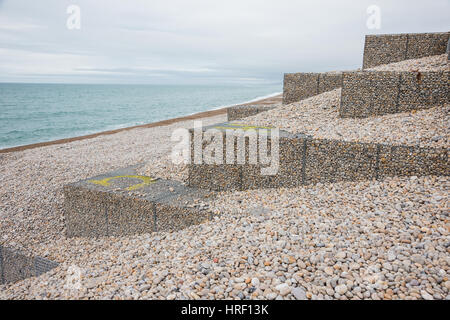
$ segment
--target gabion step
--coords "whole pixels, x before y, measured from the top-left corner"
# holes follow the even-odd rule
[[[449,72],[401,72],[379,71],[365,71],[361,72],[344,72],[343,76],[341,98],[341,103],[339,113],[341,117],[361,118],[365,117],[396,113],[447,105],[450,103],[449,80]]]
[[[245,106],[236,106],[227,108],[227,117],[228,121],[232,121],[242,119],[248,117],[276,108],[275,106],[267,105],[247,105]]]
[[[267,150],[271,157],[272,140],[270,131],[276,129],[241,124],[226,123],[203,128],[203,134],[210,129],[218,130],[222,133],[223,145],[223,155],[222,164],[195,163],[193,157],[189,166],[189,175],[188,182],[190,186],[218,191],[255,189],[262,188],[287,188],[320,183],[332,183],[342,181],[352,181],[376,179],[382,179],[389,176],[450,175],[450,166],[448,160],[448,148],[426,148],[415,146],[399,146],[371,143],[350,142],[338,140],[316,139],[303,134],[294,135],[283,131],[279,133],[279,168],[275,175],[261,175],[261,169],[268,166],[261,164],[252,164],[248,163],[250,149],[249,144],[250,138],[245,136],[250,130],[254,130],[259,135],[262,130],[269,132],[267,140]],[[239,145],[236,138],[232,144],[227,144],[227,130],[234,135],[243,137],[245,144],[244,150],[246,163],[237,164],[237,150]],[[211,142],[204,140],[200,150],[191,142],[191,155],[200,152],[204,153],[210,146]],[[228,152],[234,155],[234,163],[227,163],[226,156]],[[261,145],[258,139],[256,147],[259,153]],[[192,129],[191,138],[195,134]]]
[[[421,58],[427,56],[445,54],[450,32],[440,32],[438,33],[421,33],[399,34],[366,35],[365,40],[363,62],[363,69],[371,68],[376,66],[398,62],[404,60]]]
[[[45,273],[58,266],[58,263],[38,256],[35,256],[28,252],[14,248],[0,245],[0,284],[12,283],[31,277],[35,277]]]
[[[322,73],[288,73],[284,74],[283,93],[283,104],[288,104],[300,101],[319,94],[336,89],[341,87],[342,83],[342,72],[326,72]]]
[[[213,216],[206,208],[202,207],[202,202],[213,196],[209,192],[186,186],[176,181],[157,179],[151,177],[137,175],[136,170],[139,166],[131,166],[64,186],[66,231],[68,237],[85,237],[122,236],[161,231],[174,231],[209,220]]]

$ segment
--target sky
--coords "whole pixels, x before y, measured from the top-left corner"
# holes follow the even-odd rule
[[[349,70],[361,67],[365,34],[450,31],[450,0],[383,0],[317,0],[313,1],[287,0],[161,0],[0,0],[0,82],[63,83],[182,84],[217,84],[248,85],[281,84],[284,72],[318,72],[336,70]],[[367,11],[371,5],[379,9],[379,25],[367,24],[375,17],[373,11]],[[79,10],[79,15],[69,10],[74,4]]]

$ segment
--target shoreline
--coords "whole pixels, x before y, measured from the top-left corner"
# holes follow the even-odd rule
[[[282,94],[277,94],[272,96],[268,96],[259,100],[246,102],[239,104],[221,107],[214,109],[179,117],[159,121],[150,123],[104,131],[80,136],[65,138],[42,142],[0,149],[0,154],[16,152],[48,146],[69,143],[75,141],[90,139],[105,135],[109,135],[125,131],[141,128],[149,128],[169,125],[175,123],[188,120],[195,120],[195,119],[211,117],[227,113],[227,108],[238,106],[264,105],[281,103],[282,99]]]

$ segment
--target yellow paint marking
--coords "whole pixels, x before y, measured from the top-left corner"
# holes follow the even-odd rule
[[[99,185],[104,186],[110,186],[110,181],[115,179],[124,178],[130,178],[139,179],[143,182],[142,183],[136,184],[129,187],[126,190],[130,191],[135,190],[150,184],[156,182],[156,180],[146,176],[130,175],[121,175],[123,176],[118,176],[110,177],[100,180],[89,180],[88,182]]]
[[[216,126],[213,128],[222,129],[234,129],[232,130],[240,129],[245,130],[243,131],[254,129],[267,129],[269,130],[273,128],[271,127],[252,126],[248,125],[242,124],[235,124],[231,123],[227,125],[229,126]],[[234,127],[236,128],[233,128]]]

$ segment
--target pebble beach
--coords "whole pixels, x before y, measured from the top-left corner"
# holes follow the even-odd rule
[[[137,128],[83,140],[0,154],[0,187],[1,243],[11,247],[24,248],[40,256],[59,262],[59,266],[43,275],[0,287],[0,299],[297,299],[375,299],[450,299],[450,258],[449,177],[392,177],[385,180],[323,184],[287,189],[254,190],[220,193],[206,205],[215,215],[212,221],[171,233],[154,233],[120,238],[112,237],[95,239],[65,238],[62,187],[66,184],[137,163],[146,163],[141,172],[154,177],[186,181],[186,167],[172,165],[169,158],[172,144],[170,137],[174,129],[193,127],[193,119],[150,128]],[[280,105],[276,108],[236,122],[264,126],[273,126],[294,133],[305,133],[318,138],[449,148],[450,106],[362,119],[342,119],[338,116],[340,88],[288,105]],[[379,71],[448,71],[448,66],[442,55],[375,67]],[[74,269],[81,271],[81,288],[75,290],[66,284]],[[226,113],[199,119],[206,125],[227,121]]]
[[[448,253],[450,242],[448,213],[450,180],[446,177],[392,178],[382,182],[369,181],[356,183],[343,183],[293,189],[261,190],[222,194],[210,204],[211,208],[222,213],[212,221],[173,233],[151,234],[127,238],[81,239],[61,239],[34,247],[37,253],[61,262],[60,266],[38,278],[29,278],[1,290],[0,298],[39,299],[244,299],[252,298],[269,299],[449,299],[450,282],[448,278],[450,259]],[[82,269],[82,290],[72,290],[65,285],[72,266]]]

